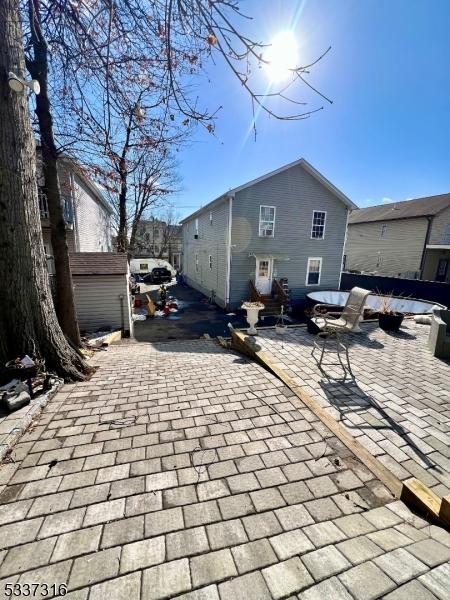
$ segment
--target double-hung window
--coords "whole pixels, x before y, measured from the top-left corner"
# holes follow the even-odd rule
[[[198,272],[199,268],[199,258],[198,254],[195,254],[195,271]]]
[[[213,266],[213,259],[212,255],[209,255],[209,269],[212,270]]]
[[[311,232],[311,239],[323,239],[325,234],[326,211],[313,211],[312,223]]]
[[[322,258],[308,258],[307,269],[306,284],[307,286],[318,285],[320,284],[321,271],[322,263]]]
[[[381,230],[380,237],[383,238],[385,237],[387,229],[387,224],[382,224],[381,226]]]
[[[276,208],[273,206],[266,206],[260,205],[259,228],[259,237],[274,237],[275,216],[275,212]]]

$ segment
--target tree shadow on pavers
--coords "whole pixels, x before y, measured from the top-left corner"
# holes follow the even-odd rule
[[[321,380],[319,383],[327,398],[330,404],[339,411],[340,415],[339,419],[346,428],[350,430],[387,430],[392,431],[401,437],[427,467],[440,473],[443,472],[440,467],[430,460],[428,456],[422,452],[411,438],[409,434],[377,401],[377,400],[366,393],[360,388],[355,380],[348,382],[333,379],[325,381]],[[366,422],[354,424],[350,419],[350,415],[359,415]],[[379,419],[371,415],[362,415],[370,409],[375,409],[379,415]],[[369,416],[372,422],[368,420]]]

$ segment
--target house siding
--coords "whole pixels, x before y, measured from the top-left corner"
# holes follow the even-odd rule
[[[298,164],[271,177],[237,192],[233,204],[230,307],[235,308],[250,295],[249,281],[255,277],[256,258],[248,255],[254,253],[288,255],[289,261],[274,260],[273,278],[288,277],[292,300],[294,304],[304,299],[306,292],[322,289],[338,289],[339,283],[348,209],[346,205]],[[259,213],[261,205],[276,206],[274,238],[259,238]],[[305,286],[308,257],[322,257],[321,285]],[[325,235],[324,239],[311,239],[311,224],[314,210],[327,212]]]
[[[80,330],[94,331],[100,328],[111,328],[116,329],[122,327],[122,312],[120,296],[123,296],[123,322],[125,330],[131,331],[131,312],[128,293],[127,274],[111,276],[107,275],[91,276],[73,275],[75,307]]]
[[[224,201],[207,211],[198,215],[198,239],[195,239],[196,230],[195,226],[196,218],[183,222],[183,273],[187,283],[209,297],[214,291],[216,303],[225,308],[226,303],[226,296],[227,288],[226,284],[227,266],[227,244],[229,209],[229,200],[224,198]],[[213,269],[209,268],[209,255],[212,255]],[[198,271],[196,270],[195,257],[198,253]],[[211,225],[210,218],[211,211],[213,219]]]
[[[78,176],[74,173],[73,180],[73,194],[75,225],[75,240],[77,252],[108,252],[112,251],[111,238],[111,216]]]
[[[350,224],[348,228],[348,237],[345,250],[346,260],[345,266],[346,270],[355,270],[375,273],[381,275],[391,276],[412,277],[414,273],[420,271],[421,263],[428,225],[428,221],[426,217],[385,221],[386,229],[384,237],[381,237],[381,229],[384,222],[380,221],[369,223]],[[377,266],[378,256],[381,260],[381,264]]]
[[[428,244],[432,245],[436,245],[443,244],[450,245],[450,237],[446,237],[450,235],[448,228],[450,227],[450,206],[434,217],[433,220],[429,239]]]

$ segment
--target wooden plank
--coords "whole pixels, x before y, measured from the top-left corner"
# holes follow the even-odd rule
[[[425,513],[434,519],[439,519],[442,500],[422,482],[414,477],[403,482],[403,486],[401,498],[405,503]]]
[[[102,346],[108,346],[113,343],[116,342],[120,341],[122,337],[122,332],[121,330],[117,330],[108,335],[102,343]]]
[[[449,495],[442,498],[439,514],[440,519],[450,526],[450,495]]]

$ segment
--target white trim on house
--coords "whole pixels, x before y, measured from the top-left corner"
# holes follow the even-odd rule
[[[341,265],[339,277],[339,282],[338,287],[339,291],[341,289],[341,285],[342,273],[345,268],[344,261],[344,257],[348,256],[345,253],[348,235],[348,224],[350,212],[348,209],[346,219],[346,224],[344,240],[342,251],[341,261]]]
[[[445,244],[437,245],[433,244],[435,245],[427,245],[426,248],[427,249],[446,250],[449,250],[450,248],[450,244]]]
[[[259,216],[259,237],[269,237],[274,238],[275,229],[276,213],[276,206],[266,205],[260,205]],[[262,221],[261,217],[262,213],[262,209],[273,209],[273,220],[264,220]],[[272,223],[271,236],[266,234],[267,229],[262,229],[261,227],[262,223]]]
[[[305,285],[308,287],[316,286],[320,285],[321,274],[322,268],[322,257],[308,257]],[[318,282],[316,283],[308,283],[309,276],[310,272],[310,265],[312,261],[319,261],[319,275]]]
[[[226,297],[225,299],[226,307],[228,307],[230,299],[230,290],[231,268],[231,252],[232,230],[232,204],[234,196],[230,194],[228,198],[229,203],[228,220],[228,227],[226,249]]]
[[[311,230],[310,235],[311,239],[317,240],[321,240],[325,239],[326,222],[327,216],[327,211],[314,209],[313,212],[311,224]],[[324,216],[323,225],[315,225],[314,222],[315,214],[317,213],[324,214]],[[320,237],[313,236],[313,231],[315,226],[319,227],[323,226],[322,236]]]

